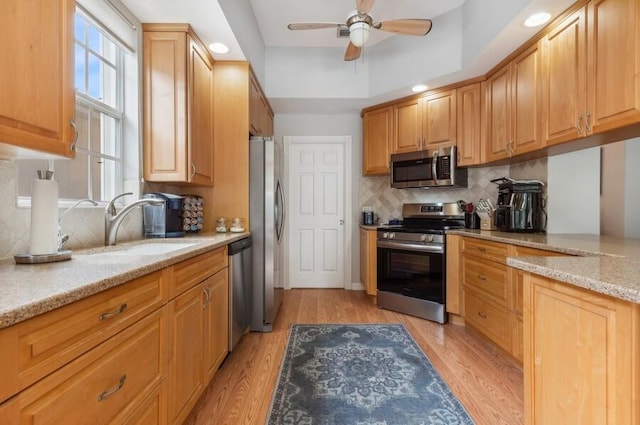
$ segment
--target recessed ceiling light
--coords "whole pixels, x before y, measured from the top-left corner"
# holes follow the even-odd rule
[[[414,92],[422,92],[426,90],[427,90],[428,87],[425,85],[415,85],[417,86],[413,86],[411,90]]]
[[[528,18],[526,20],[524,24],[528,27],[536,27],[544,24],[544,23],[548,22],[551,16],[550,14],[545,12],[540,12],[542,13],[537,13],[532,15]]]
[[[229,47],[222,43],[216,42],[209,45],[209,49],[214,53],[223,54],[225,54],[229,52]]]

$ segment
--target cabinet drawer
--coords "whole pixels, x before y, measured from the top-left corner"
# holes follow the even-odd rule
[[[508,255],[509,245],[491,242],[466,237],[462,239],[462,251],[465,255],[468,254],[476,256],[504,264],[506,264],[506,258]]]
[[[508,352],[511,352],[510,342],[509,313],[506,309],[494,304],[480,295],[472,291],[464,289],[464,308],[465,322],[485,335],[503,349]]]
[[[77,425],[120,424],[130,417],[135,417],[134,412],[152,396],[162,384],[166,371],[166,352],[164,348],[166,332],[166,309],[160,309],[120,333],[14,397],[0,407],[0,418],[4,423],[21,424],[73,424]]]
[[[169,295],[170,299],[184,292],[220,270],[228,266],[227,246],[225,246],[184,261],[173,266],[174,274],[173,284],[171,286]]]
[[[508,275],[509,271],[508,267],[499,263],[487,262],[483,262],[470,256],[465,256],[462,261],[463,273],[463,282],[466,287],[471,286],[476,290],[486,294],[494,298],[497,303],[505,307],[509,306],[509,296],[510,296]]]
[[[0,401],[4,400],[91,349],[126,327],[134,323],[166,302],[166,288],[162,271],[158,271],[60,308],[4,329],[0,331],[0,373],[3,383],[0,387]]]

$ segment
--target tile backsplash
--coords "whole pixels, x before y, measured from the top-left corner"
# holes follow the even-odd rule
[[[476,203],[480,198],[485,199],[489,198],[495,202],[497,198],[497,185],[490,180],[506,176],[516,179],[531,179],[540,180],[546,183],[547,179],[547,162],[545,158],[520,163],[502,166],[475,168],[468,168],[468,187],[452,189],[395,189],[390,187],[389,176],[371,177],[360,177],[359,204],[361,208],[365,206],[372,207],[382,224],[393,218],[402,218],[402,203],[453,202],[460,200]]]
[[[13,255],[28,253],[30,241],[30,222],[31,212],[30,208],[17,206],[16,166],[12,161],[0,160],[0,199],[4,205],[0,212],[0,259],[13,257]],[[63,233],[69,235],[69,239],[65,247],[73,250],[104,245],[104,206],[93,207],[88,204],[84,204],[65,215],[60,223]],[[142,214],[140,208],[128,214],[123,220],[118,232],[118,241],[136,240],[142,238]],[[61,208],[59,214],[63,213],[67,208]]]
[[[412,202],[452,202],[460,199],[475,203],[481,198],[490,198],[495,200],[497,196],[497,187],[489,180],[506,176],[518,179],[535,179],[547,182],[547,160],[545,158],[517,164],[493,167],[470,168],[468,174],[468,188],[460,189],[390,189],[388,176],[376,177],[361,177],[359,184],[359,206],[372,206],[382,223],[391,218],[400,218],[402,204]],[[0,259],[14,257],[12,255],[29,252],[30,226],[30,208],[17,207],[16,202],[16,168],[13,162],[0,159],[0,199],[3,203],[0,213]],[[73,250],[104,245],[104,206],[93,207],[86,204],[72,211],[63,218],[60,224],[64,233],[70,236],[66,247]],[[141,208],[127,214],[118,232],[118,241],[128,241],[142,238],[142,219]],[[144,192],[165,191],[179,193],[179,188],[168,186],[145,184]],[[60,214],[66,209],[62,208]]]

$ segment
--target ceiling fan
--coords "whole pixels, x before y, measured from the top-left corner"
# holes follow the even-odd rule
[[[402,19],[374,22],[369,13],[375,0],[356,0],[356,9],[349,14],[345,23],[290,23],[287,27],[291,30],[300,30],[319,29],[337,27],[337,28],[344,27],[348,28],[350,41],[347,47],[344,58],[345,61],[351,61],[360,57],[361,51],[369,36],[370,28],[374,29],[406,35],[424,36],[432,29],[432,22],[428,19]]]

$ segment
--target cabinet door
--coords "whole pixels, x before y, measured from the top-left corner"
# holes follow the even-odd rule
[[[481,153],[481,149],[483,145],[482,135],[481,116],[482,111],[481,102],[481,83],[477,83],[466,86],[457,89],[457,137],[458,165],[462,166],[477,165],[482,163]]]
[[[587,112],[590,125],[595,133],[630,124],[640,121],[640,31],[640,4],[635,0],[593,0],[588,5],[588,27],[589,74],[587,80],[588,107]]]
[[[363,114],[363,175],[367,176],[378,175],[385,175],[390,173],[390,153],[393,135],[393,107],[389,106],[384,108],[368,111]]]
[[[494,161],[508,157],[507,145],[512,141],[510,117],[511,113],[511,67],[508,65],[503,68],[491,76],[487,81],[486,95],[487,117],[487,144],[485,154],[488,162]]]
[[[416,98],[405,102],[394,105],[394,126],[393,149],[392,153],[397,153],[418,151],[422,148],[423,128],[423,120],[422,103],[420,98]]]
[[[444,146],[456,145],[457,137],[457,130],[456,89],[440,92],[428,94],[423,100],[423,121],[424,125],[423,134],[424,139],[423,144],[423,149],[429,149]]]
[[[187,106],[187,36],[186,32],[152,31],[144,31],[143,88],[143,142],[144,176],[146,181],[171,182],[186,182],[188,177],[187,170],[187,131],[186,126]]]
[[[360,271],[361,281],[365,287],[367,295],[377,296],[377,249],[376,230],[369,230],[360,228]]]
[[[541,115],[541,101],[542,95],[540,74],[542,58],[540,43],[536,43],[512,61],[512,80],[511,129],[513,142],[510,149],[510,155],[520,154],[541,148],[542,144],[540,119]]]
[[[111,338],[0,405],[0,424],[67,424],[86,425],[127,423],[151,397],[157,397],[158,415],[162,418],[162,411],[165,401],[162,386],[166,371],[166,315],[164,309],[159,309]]]
[[[0,81],[0,140],[10,145],[0,145],[0,152],[5,156],[20,156],[21,148],[62,156],[73,157],[75,153],[71,146],[76,137],[71,123],[75,115],[74,56],[74,23],[75,1],[69,0],[39,2],[19,0],[3,0],[0,4],[0,37],[3,41],[0,51],[0,62],[2,66],[2,77]]]
[[[543,114],[542,118],[544,143],[546,146],[568,141],[584,136],[585,127],[583,122],[586,105],[586,76],[587,62],[585,8],[581,8],[566,19],[543,38]]]
[[[205,293],[202,285],[197,285],[168,304],[169,311],[170,335],[169,396],[169,424],[181,424],[197,401],[204,388],[204,377],[202,356],[203,350],[203,306],[205,302]]]
[[[640,354],[637,329],[640,322],[640,305],[613,298],[537,276],[525,274],[524,323],[524,359],[525,423],[534,425],[567,423],[594,424],[638,424],[640,408],[637,403],[639,371],[637,359]]]
[[[189,115],[190,119],[188,140],[189,152],[189,182],[200,185],[213,186],[214,181],[213,166],[213,145],[214,141],[213,124],[213,65],[208,55],[194,40],[189,37],[190,50],[189,55]]]
[[[205,385],[211,380],[228,353],[229,349],[229,287],[228,270],[226,267],[204,282],[205,298],[203,317],[204,322],[203,327]]]

